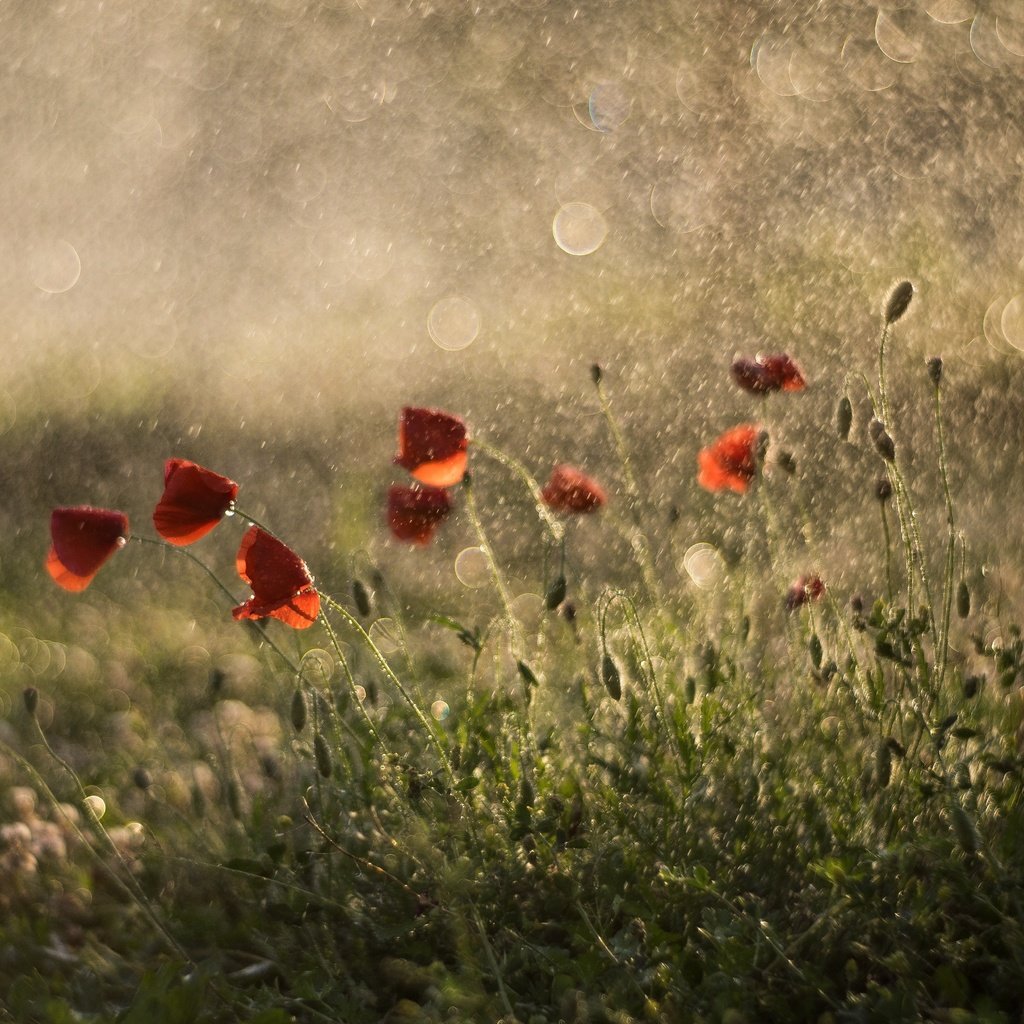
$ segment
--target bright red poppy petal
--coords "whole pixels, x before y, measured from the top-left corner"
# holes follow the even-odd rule
[[[742,494],[748,489],[749,481],[745,476],[740,475],[729,469],[708,449],[699,451],[698,458],[699,467],[698,484],[705,489],[714,492],[729,489]]]
[[[320,599],[305,563],[287,546],[258,527],[252,526],[243,537],[236,559],[236,566],[242,579],[253,589],[253,598],[232,610],[235,620],[274,617],[297,629],[307,628],[315,622],[319,611]]]
[[[766,377],[764,368],[753,360],[737,358],[732,365],[731,370],[735,382],[746,391],[756,394],[764,394],[771,390],[770,384]]]
[[[86,575],[80,575],[73,572],[63,565],[58,556],[55,548],[51,547],[45,562],[45,567],[55,582],[64,589],[70,592],[80,592],[88,586],[96,575],[95,571]]]
[[[79,591],[85,588],[105,562],[124,544],[129,532],[128,517],[119,511],[82,506],[55,509],[52,513],[50,526],[52,546],[45,563],[47,570],[57,583],[68,590]]]
[[[460,452],[444,459],[422,464],[410,470],[411,475],[418,481],[430,487],[442,488],[452,486],[459,483],[465,475],[468,462],[468,453]]]
[[[168,459],[165,468],[165,490],[153,514],[154,526],[161,537],[173,544],[182,545],[192,543],[211,531],[219,522],[237,496],[238,485],[230,479],[189,461],[181,459]]]
[[[773,383],[774,388],[786,391],[797,391],[805,389],[806,381],[799,367],[786,352],[780,354],[764,357],[763,362],[766,373]]]
[[[296,595],[286,603],[272,610],[269,615],[296,629],[305,629],[311,627],[318,618],[320,606],[320,598],[318,592],[314,589]]]

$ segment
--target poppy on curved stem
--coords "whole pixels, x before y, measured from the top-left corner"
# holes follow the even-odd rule
[[[798,391],[806,389],[806,381],[800,368],[788,354],[784,353],[766,355],[759,354],[753,359],[739,357],[733,361],[731,370],[734,381],[746,391],[757,394],[766,394],[779,391]]]
[[[433,487],[394,485],[389,488],[387,513],[389,527],[393,536],[399,540],[423,546],[429,543],[439,525],[450,513],[451,505],[447,490]]]
[[[209,533],[220,521],[233,504],[239,489],[238,484],[226,477],[190,461],[172,457],[165,463],[164,492],[153,513],[153,523],[158,534],[167,542],[181,546],[192,543]]]
[[[129,533],[128,517],[120,511],[96,508],[89,506],[56,508],[51,515],[51,531],[52,545],[45,562],[46,569],[57,584],[67,591],[80,592],[86,588],[106,561],[126,543]]]
[[[824,595],[826,587],[819,575],[801,575],[791,586],[787,592],[786,603],[787,610],[792,611],[810,601],[819,599]]]
[[[607,494],[596,480],[572,465],[560,464],[554,467],[548,482],[542,490],[542,497],[546,505],[556,512],[564,514],[585,514],[595,512],[607,503]]]
[[[412,407],[404,407],[401,414],[398,437],[398,452],[393,462],[406,469],[417,481],[430,487],[447,487],[461,482],[466,470],[468,461],[468,445],[466,425],[461,418],[442,410]]]
[[[317,619],[320,607],[320,597],[313,584],[313,579],[302,559],[286,545],[259,527],[253,525],[244,535],[236,557],[236,567],[240,577],[252,588],[253,596],[243,604],[233,609],[233,617],[237,620],[273,617],[296,629],[310,628]]]
[[[709,491],[731,490],[744,494],[756,475],[761,432],[757,424],[742,424],[725,431],[711,444],[698,452],[698,484]]]

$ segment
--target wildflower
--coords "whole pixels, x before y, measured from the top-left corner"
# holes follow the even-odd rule
[[[728,430],[718,437],[713,444],[701,450],[698,455],[699,472],[698,477],[699,485],[710,491],[730,489],[738,493],[745,493],[756,474],[759,439],[759,426],[752,424],[742,424]]]
[[[594,512],[607,503],[607,494],[598,482],[575,467],[567,464],[561,464],[555,466],[547,483],[541,492],[544,503],[554,511],[565,514],[582,514]]]
[[[733,378],[738,385],[751,393],[762,394],[778,391],[799,391],[805,389],[806,381],[798,365],[785,352],[771,355],[757,355],[755,359],[737,358],[731,366]]]
[[[244,536],[236,557],[236,568],[241,578],[252,588],[253,596],[246,602],[232,611],[236,620],[273,617],[297,629],[306,629],[314,623],[319,613],[320,599],[305,563],[287,546],[257,526],[252,526]]]
[[[129,530],[128,517],[122,512],[85,506],[54,509],[51,518],[51,531],[52,545],[45,563],[46,569],[57,584],[68,591],[79,592],[87,587],[105,562],[126,542]]]
[[[212,530],[231,507],[238,492],[238,485],[228,478],[187,460],[172,457],[166,461],[164,475],[164,492],[153,513],[153,523],[158,534],[171,544],[182,546],[194,542]]]
[[[461,418],[441,410],[407,407],[402,410],[398,439],[399,450],[393,462],[408,470],[416,480],[431,487],[446,487],[459,483],[465,473],[468,460],[466,426]]]
[[[801,575],[789,588],[786,599],[787,610],[791,611],[812,600],[819,600],[825,592],[825,584],[818,575]]]
[[[392,534],[396,539],[420,545],[427,545],[440,524],[448,515],[451,507],[448,492],[440,487],[402,486],[391,486],[388,495],[388,523]]]

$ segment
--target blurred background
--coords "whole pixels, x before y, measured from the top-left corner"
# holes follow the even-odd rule
[[[757,419],[797,458],[801,491],[781,516],[809,508],[834,575],[851,587],[879,585],[879,522],[872,485],[882,465],[864,441],[865,389],[853,382],[854,445],[834,439],[832,412],[851,372],[875,373],[880,303],[894,280],[910,278],[919,292],[892,345],[895,436],[936,528],[942,522],[926,356],[945,357],[953,482],[969,543],[1011,592],[1016,572],[998,559],[1019,496],[1023,333],[1024,13],[1018,0],[785,0],[781,2],[406,2],[402,0],[182,0],[178,3],[9,0],[0,7],[3,44],[0,288],[5,359],[0,381],[1,555],[9,627],[68,601],[40,573],[50,507],[81,502],[124,509],[145,533],[167,455],[191,457],[242,482],[241,502],[344,581],[359,548],[387,561],[411,556],[386,544],[380,511],[385,486],[403,478],[390,464],[401,405],[438,405],[467,416],[472,431],[518,455],[542,479],[556,460],[580,463],[621,494],[622,476],[588,374],[598,360],[644,484],[649,528],[669,577],[693,542],[726,548],[747,514],[732,496],[707,496],[694,485],[696,450],[734,422]],[[727,370],[734,355],[784,350],[800,361],[812,385],[805,394],[757,400],[733,387]],[[505,558],[531,513],[507,476],[488,466],[479,483]],[[472,539],[462,521],[417,561],[434,579]],[[598,534],[591,564],[610,563],[616,540]],[[152,588],[151,554],[132,547],[131,559]],[[90,594],[123,586],[105,572]],[[810,561],[794,531],[792,564]]]

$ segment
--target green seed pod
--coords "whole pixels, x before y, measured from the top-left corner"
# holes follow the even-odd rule
[[[971,606],[971,598],[969,589],[965,580],[960,580],[957,590],[956,601],[957,613],[960,618],[964,619],[969,615]]]
[[[876,775],[879,785],[884,788],[889,785],[891,778],[891,770],[892,750],[888,742],[883,741],[876,747],[875,762]]]
[[[685,690],[686,703],[691,704],[694,702],[696,695],[696,679],[693,675],[686,677]]]
[[[961,849],[966,853],[971,855],[976,854],[980,846],[980,839],[975,825],[960,803],[953,799],[948,806],[952,825]]]
[[[934,386],[938,388],[942,380],[943,364],[942,358],[938,356],[932,356],[927,361],[927,368],[929,376]]]
[[[818,635],[815,633],[811,635],[809,643],[809,651],[812,663],[815,669],[820,669],[822,661],[822,655],[823,653],[821,641]]]
[[[847,440],[851,429],[853,416],[852,404],[848,396],[844,395],[839,401],[836,414],[836,427],[838,436],[842,440]]]
[[[595,362],[591,365],[590,372],[593,383],[596,385],[601,382],[603,373],[600,364]]]
[[[319,732],[314,737],[314,757],[317,770],[322,777],[327,778],[331,776],[333,768],[331,754],[327,742]]]
[[[883,317],[886,324],[891,325],[897,322],[906,312],[915,293],[914,287],[910,281],[905,280],[896,284],[887,295],[883,308]]]
[[[547,610],[555,610],[564,601],[567,590],[567,582],[564,575],[559,575],[548,588],[545,598],[545,606]]]
[[[609,695],[616,701],[620,700],[622,695],[621,684],[621,676],[619,670],[610,654],[605,652],[602,659],[602,680]]]
[[[352,590],[353,600],[359,613],[363,617],[367,617],[371,611],[370,593],[360,579],[354,579],[352,583]]]
[[[301,688],[297,688],[293,694],[290,711],[292,725],[296,732],[302,732],[305,726],[307,719],[307,707],[304,693]]]
[[[518,672],[528,687],[535,687],[539,685],[539,681],[537,677],[530,667],[522,660],[517,660],[517,666]]]
[[[26,710],[29,715],[34,717],[37,709],[39,696],[36,688],[31,686],[24,689],[23,694],[23,699]]]
[[[778,464],[783,471],[790,475],[795,474],[797,469],[797,463],[794,455],[787,450],[779,451],[777,458]]]
[[[136,787],[142,790],[147,790],[152,784],[152,777],[146,768],[139,766],[133,770],[133,782]]]
[[[876,499],[883,504],[891,498],[893,491],[892,485],[887,477],[881,477],[876,481],[875,490]]]

